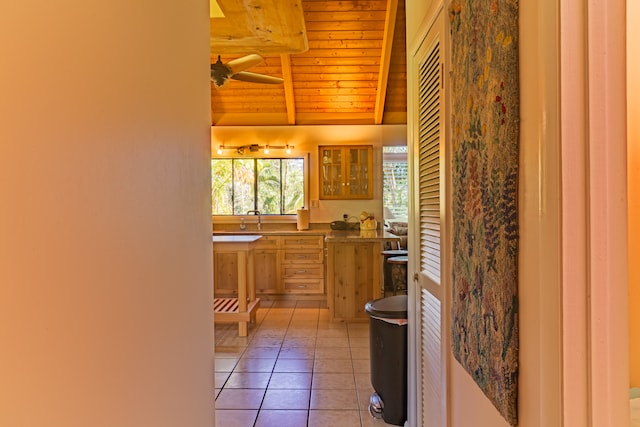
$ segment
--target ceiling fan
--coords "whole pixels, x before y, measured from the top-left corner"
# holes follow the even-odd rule
[[[283,83],[283,79],[281,78],[245,71],[263,61],[262,57],[256,54],[251,54],[223,63],[219,55],[216,63],[211,64],[211,79],[217,88],[221,87],[230,79],[255,83],[278,84]]]

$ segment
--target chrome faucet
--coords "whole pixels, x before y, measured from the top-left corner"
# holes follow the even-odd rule
[[[258,216],[257,229],[257,230],[261,230],[261,214],[259,210],[249,210],[248,212],[247,210],[247,215],[252,214],[254,214]]]

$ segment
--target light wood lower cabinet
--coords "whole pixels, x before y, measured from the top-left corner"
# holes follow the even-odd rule
[[[275,294],[282,293],[281,276],[280,265],[281,261],[280,246],[280,236],[265,235],[255,243],[254,258],[254,263],[256,290],[258,294]]]
[[[378,296],[376,290],[380,281],[380,267],[379,263],[381,247],[380,243],[362,242],[364,243],[328,243],[327,272],[327,301],[329,308],[329,315],[331,320],[353,321],[358,320],[367,320],[368,316],[364,310],[365,304]]]
[[[282,237],[282,255],[281,272],[283,280],[284,292],[293,294],[297,293],[312,294],[324,293],[324,235],[286,235]]]
[[[275,294],[281,292],[280,282],[281,283],[279,263],[279,255],[278,250],[272,249],[259,249],[254,252],[254,263],[256,291],[261,294]]]
[[[214,295],[237,296],[238,292],[238,279],[237,252],[214,252]]]
[[[264,236],[254,243],[254,259],[255,285],[257,294],[325,294],[324,235],[283,235],[269,234]],[[215,254],[215,289],[216,295],[235,295],[237,291],[237,262],[234,254]]]

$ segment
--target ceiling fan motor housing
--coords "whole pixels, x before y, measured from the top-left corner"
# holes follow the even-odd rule
[[[228,78],[230,73],[228,69],[221,63],[219,64],[215,63],[211,65],[211,79],[218,88],[224,85]]]

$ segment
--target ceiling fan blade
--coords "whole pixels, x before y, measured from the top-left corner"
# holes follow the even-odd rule
[[[235,59],[231,60],[225,63],[226,67],[230,70],[232,74],[238,73],[248,69],[262,62],[264,59],[260,56],[256,54],[251,54]]]
[[[260,74],[249,72],[240,72],[230,77],[233,79],[248,82],[257,83],[276,84],[280,84],[284,82],[282,78]]]

